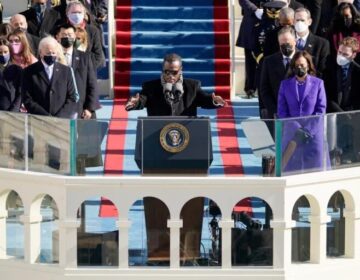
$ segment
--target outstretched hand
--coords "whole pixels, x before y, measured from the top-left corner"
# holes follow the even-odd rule
[[[138,105],[140,98],[140,96],[138,92],[135,96],[130,97],[125,106],[125,110],[128,111],[132,110],[133,109]]]
[[[212,94],[212,99],[214,104],[218,106],[226,106],[227,104],[227,103],[221,96],[217,95],[215,95],[214,91]]]

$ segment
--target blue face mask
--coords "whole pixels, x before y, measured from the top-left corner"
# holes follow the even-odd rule
[[[10,59],[10,54],[8,53],[9,54],[1,55],[0,56],[0,64],[4,65],[8,63]]]
[[[35,3],[33,6],[33,7],[37,13],[44,13],[44,12],[46,8],[46,4]]]
[[[71,13],[68,15],[69,21],[73,24],[78,25],[82,23],[84,19],[84,15],[81,13]]]
[[[50,66],[54,64],[57,58],[56,56],[49,55],[45,55],[43,58],[44,62],[48,65]]]

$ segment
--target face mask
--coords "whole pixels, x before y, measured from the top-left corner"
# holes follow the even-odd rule
[[[46,9],[46,5],[45,3],[41,4],[42,3],[37,3],[33,5],[33,7],[36,11],[38,13],[44,13],[45,9]]]
[[[344,66],[350,63],[351,61],[347,58],[342,55],[338,54],[337,57],[337,64],[340,66]]]
[[[12,47],[13,54],[17,55],[18,54],[21,52],[22,48],[22,44],[20,43],[10,43],[11,49]]]
[[[49,55],[45,55],[43,58],[44,62],[48,65],[50,66],[54,64],[57,58],[56,56]]]
[[[292,46],[288,43],[284,43],[286,44],[282,44],[280,47],[281,51],[283,55],[289,57],[293,52],[294,51]]]
[[[81,45],[81,43],[80,39],[76,39],[74,45],[74,46],[76,49],[80,47],[79,46]]]
[[[81,13],[72,13],[68,15],[69,21],[73,24],[78,25],[82,23],[84,19],[84,15]]]
[[[74,45],[75,39],[71,38],[70,38],[64,37],[66,38],[61,38],[60,41],[61,45],[65,48],[69,48]]]
[[[9,54],[1,55],[0,56],[0,64],[4,65],[7,64],[10,58],[10,54],[8,53]]]
[[[302,67],[296,67],[294,70],[295,75],[301,78],[305,76],[306,76],[307,72],[307,69]]]
[[[344,17],[344,25],[349,28],[352,24],[352,18],[350,18],[346,17],[345,19]]]
[[[305,22],[299,21],[297,23],[296,21],[295,28],[296,32],[301,33],[306,32],[308,30],[308,26]]]

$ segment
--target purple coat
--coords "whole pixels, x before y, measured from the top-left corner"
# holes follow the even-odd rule
[[[282,81],[279,90],[277,115],[279,119],[290,118],[296,118],[282,121],[282,152],[284,153],[290,141],[296,141],[296,148],[287,165],[282,167],[282,170],[286,172],[298,172],[322,170],[324,161],[324,147],[323,143],[324,139],[324,115],[326,111],[326,95],[323,81],[320,79],[308,74],[306,81],[304,93],[302,99],[299,98],[298,88],[295,77],[287,79]],[[302,135],[307,137],[298,137]]]

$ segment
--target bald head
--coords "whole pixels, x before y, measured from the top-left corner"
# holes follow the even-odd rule
[[[16,14],[12,16],[10,20],[10,24],[14,29],[19,28],[26,30],[28,26],[27,23],[25,16],[24,16],[21,14]]]

